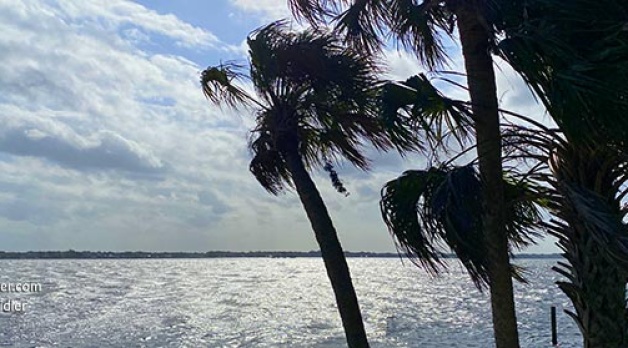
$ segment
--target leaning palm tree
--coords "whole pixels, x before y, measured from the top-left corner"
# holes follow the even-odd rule
[[[359,1],[289,0],[294,13],[314,25],[334,21],[337,29],[349,41],[366,53],[378,52],[383,49],[388,33],[403,46],[414,51],[422,62],[430,69],[446,64],[447,54],[443,40],[459,40],[464,59],[471,110],[474,116],[473,121],[477,145],[478,167],[482,184],[482,227],[485,232],[486,253],[495,339],[498,348],[518,348],[519,344],[505,220],[506,216],[501,151],[501,141],[495,75],[491,53],[497,37],[498,17],[493,1],[425,0],[421,2],[406,0],[363,0]]]
[[[253,154],[250,171],[264,188],[274,195],[288,187],[294,187],[305,210],[321,250],[323,260],[333,289],[349,347],[369,347],[357,299],[346,260],[335,229],[324,202],[308,171],[321,166],[330,172],[334,186],[340,191],[345,191],[333,168],[331,162],[342,159],[362,169],[368,169],[369,162],[360,149],[368,142],[378,149],[387,149],[393,146],[377,115],[378,66],[372,59],[342,45],[334,36],[310,30],[299,33],[289,32],[283,22],[276,22],[255,31],[248,40],[250,59],[250,73],[247,77],[252,83],[257,95],[248,94],[242,86],[238,86],[235,80],[246,76],[238,72],[235,65],[223,65],[207,68],[202,74],[201,81],[205,95],[214,103],[224,103],[231,106],[246,105],[254,109],[257,124],[252,133],[250,148]],[[396,146],[412,146],[410,142]]]

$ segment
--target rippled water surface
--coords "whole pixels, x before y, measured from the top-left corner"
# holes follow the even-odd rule
[[[330,286],[321,260],[313,258],[283,259],[240,259],[120,260],[1,260],[0,282],[42,282],[43,292],[34,294],[0,294],[0,300],[18,299],[28,304],[23,314],[0,314],[0,347],[343,347],[344,338]],[[474,289],[464,272],[455,264],[449,274],[434,280],[410,264],[396,259],[349,259],[368,335],[374,347],[492,347],[489,298]],[[550,269],[556,260],[519,260],[527,268],[530,285],[516,285],[516,299],[522,347],[550,347],[549,309],[553,304],[559,308],[558,323],[561,347],[580,347],[580,339],[575,325],[561,310],[569,305],[568,299],[553,285],[559,277]]]

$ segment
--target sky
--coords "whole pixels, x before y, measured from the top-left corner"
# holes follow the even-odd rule
[[[247,138],[253,122],[250,113],[211,106],[200,91],[199,74],[205,67],[232,60],[246,63],[246,37],[249,32],[272,21],[291,17],[285,0],[164,0],[142,1],[112,0],[0,0],[0,251],[48,250],[175,251],[318,250],[309,222],[294,191],[273,196],[264,191],[248,171]],[[372,160],[372,172],[363,172],[341,164],[336,169],[351,194],[347,197],[336,193],[322,170],[313,173],[346,250],[388,252],[396,248],[381,219],[378,204],[380,187],[406,170],[422,168],[426,162],[418,154],[402,159],[396,154],[381,154],[366,148]],[[500,101],[505,108],[543,119],[543,111],[517,76],[504,64],[498,63]],[[411,54],[392,49],[385,51],[386,77],[400,80],[423,71]],[[525,252],[558,252],[549,237]],[[452,69],[460,69],[459,47],[451,46]],[[464,93],[453,88],[445,92],[464,99]]]

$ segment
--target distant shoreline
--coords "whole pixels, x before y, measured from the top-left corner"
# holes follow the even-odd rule
[[[67,250],[69,251],[39,251],[17,252],[6,252],[0,251],[0,259],[188,259],[211,258],[317,258],[321,256],[320,251],[297,252],[295,251],[257,251],[243,252],[221,251],[195,252],[145,252],[141,251],[125,252],[81,251]],[[345,252],[346,257],[351,258],[399,258],[404,256],[397,253],[359,252]],[[561,254],[527,254],[524,253],[513,256],[517,259],[552,259],[561,258]],[[442,258],[456,258],[453,255],[443,254]]]

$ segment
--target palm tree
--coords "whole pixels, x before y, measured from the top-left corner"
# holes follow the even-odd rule
[[[562,250],[567,263],[560,263],[554,269],[567,279],[558,283],[559,287],[571,300],[575,309],[575,313],[566,312],[576,320],[582,334],[585,348],[624,347],[628,346],[628,321],[626,303],[626,288],[628,276],[628,226],[622,221],[626,216],[626,210],[621,207],[621,199],[627,192],[624,186],[627,180],[625,173],[628,158],[611,149],[601,146],[585,147],[571,143],[570,146],[555,148],[555,154],[550,161],[553,174],[552,187],[560,198],[552,211],[555,220],[549,225],[550,232],[558,238],[558,245]]]
[[[628,323],[625,293],[628,276],[628,232],[625,221],[627,210],[621,203],[627,194],[625,170],[628,164],[628,49],[628,5],[625,1],[603,0],[594,3],[584,0],[558,3],[546,0],[527,1],[528,6],[514,13],[504,28],[505,38],[498,47],[500,54],[525,78],[561,129],[562,135],[547,131],[530,133],[519,143],[526,143],[537,151],[541,148],[543,155],[526,153],[525,156],[537,157],[541,168],[548,163],[543,174],[534,174],[553,189],[548,194],[551,199],[550,211],[554,218],[547,228],[556,236],[567,262],[561,262],[554,269],[567,279],[557,283],[572,301],[576,313],[569,313],[576,321],[583,335],[584,347],[625,347],[628,343]]]
[[[336,22],[336,27],[352,43],[368,54],[382,49],[385,35],[390,33],[404,46],[414,51],[422,62],[430,69],[444,64],[447,56],[443,43],[443,36],[455,40],[453,29],[457,28],[465,64],[468,90],[471,102],[470,108],[473,114],[473,126],[476,138],[480,179],[484,188],[481,192],[482,198],[482,227],[485,232],[486,254],[488,259],[487,270],[489,279],[495,340],[498,348],[518,348],[519,344],[505,220],[505,205],[498,106],[495,77],[491,53],[496,37],[496,9],[492,1],[442,0],[425,0],[419,3],[409,0],[363,0],[359,1],[289,0],[294,13],[314,25],[326,22],[330,18]]]
[[[624,347],[628,344],[628,321],[625,295],[628,278],[628,227],[625,221],[628,209],[620,203],[628,193],[628,177],[625,173],[628,157],[619,147],[571,140],[566,133],[537,124],[534,130],[519,125],[504,133],[505,147],[513,149],[517,157],[526,158],[532,166],[524,176],[540,184],[534,189],[539,196],[543,196],[547,207],[552,215],[552,221],[541,223],[551,234],[558,238],[558,243],[567,262],[560,262],[554,269],[566,279],[558,282],[559,287],[572,301],[576,312],[566,311],[577,323],[581,331],[585,348]]]
[[[250,74],[245,76],[237,71],[238,67],[232,64],[210,67],[203,71],[201,81],[205,95],[214,103],[225,103],[231,106],[245,105],[254,109],[257,124],[252,133],[250,148],[253,154],[249,169],[261,185],[272,194],[276,194],[288,186],[295,188],[308,217],[321,250],[322,256],[335,296],[349,347],[369,347],[358,302],[342,247],[324,202],[308,171],[321,166],[330,172],[335,187],[340,191],[345,190],[332,167],[332,161],[342,159],[362,169],[368,169],[369,163],[361,150],[366,141],[378,149],[390,149],[393,145],[377,116],[378,68],[373,59],[354,50],[342,46],[334,36],[310,30],[298,34],[288,31],[284,22],[276,22],[255,31],[248,40],[250,59]],[[249,94],[235,83],[240,78],[249,77],[256,92],[255,96]],[[412,141],[398,146],[412,147]]]

